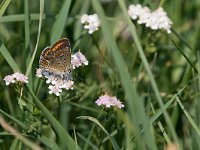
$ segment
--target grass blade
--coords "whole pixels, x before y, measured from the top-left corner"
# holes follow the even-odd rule
[[[0,19],[0,23],[11,22],[17,22],[24,21],[26,17],[25,16],[24,14],[14,14],[16,15],[2,16]],[[40,14],[30,14],[30,18],[28,19],[33,20],[39,20],[40,16]],[[44,13],[42,16],[42,19],[46,19],[46,15]]]
[[[29,63],[28,67],[26,71],[26,76],[28,76],[31,70],[33,63],[37,50],[40,36],[42,23],[42,18],[44,10],[44,0],[41,0],[40,3],[40,13],[39,26],[38,31],[37,40],[33,54]]]
[[[193,64],[187,56],[177,44],[170,38],[170,39],[175,46],[184,57],[188,62],[194,70],[197,74],[198,72],[198,71],[195,66],[194,64],[193,66]]]
[[[191,51],[192,49],[192,48],[187,42],[184,38],[185,37],[183,37],[173,29],[172,28],[172,32],[179,38],[177,39],[180,39],[182,43],[186,45]]]
[[[77,146],[79,150],[80,149],[77,145],[72,138],[60,124],[54,117],[45,107],[36,96],[33,92],[30,87],[27,86],[27,88],[29,92],[32,96],[35,103],[44,114],[49,121],[51,125],[54,129],[58,135],[60,140],[63,146],[64,144],[68,149],[72,150],[76,150],[77,148]]]
[[[23,143],[32,149],[37,150],[42,150],[42,148],[31,141],[18,132],[18,131],[11,126],[4,120],[2,116],[0,116],[0,121],[1,127],[5,129],[7,131],[14,135],[15,137],[16,138],[23,142]]]
[[[65,23],[67,19],[69,11],[70,6],[71,4],[71,0],[65,0],[63,5],[59,13],[59,14],[56,19],[54,24],[53,25],[52,29],[51,36],[50,40],[51,44],[55,42],[59,39],[61,38],[62,33],[64,29]]]
[[[199,141],[200,139],[200,129],[199,128],[190,115],[181,102],[177,95],[174,96],[176,96],[176,100],[184,113],[189,121],[196,132],[199,137]]]
[[[108,136],[112,144],[114,149],[116,150],[120,150],[120,149],[116,141],[115,140],[107,131],[96,118],[88,116],[80,116],[76,118],[79,119],[86,119],[91,121],[98,125]]]
[[[169,116],[165,109],[164,110],[164,105],[159,91],[151,70],[143,50],[139,39],[137,34],[136,31],[135,27],[131,21],[129,15],[128,17],[128,12],[126,8],[125,4],[123,0],[120,0],[118,1],[126,19],[126,20],[128,23],[130,30],[131,33],[135,43],[140,56],[146,70],[151,82],[153,90],[154,90],[157,100],[162,110],[167,124],[172,134],[173,138],[174,139],[176,144],[179,145],[178,138]]]
[[[150,122],[152,123],[158,119],[163,113],[162,109],[160,109],[162,108],[158,109],[156,113],[151,117]],[[166,101],[168,102],[164,104],[164,109],[167,109],[172,103],[173,102],[175,101],[176,97],[177,96],[173,96],[170,100]],[[181,94],[186,87],[185,85],[183,88],[178,91],[177,95]]]
[[[11,0],[3,0],[0,5],[0,17],[4,15],[3,14],[8,6],[10,4]]]
[[[49,148],[53,150],[60,150],[60,149],[55,142],[44,136],[38,136],[38,140],[42,143]],[[25,124],[14,117],[8,114],[2,110],[0,108],[0,113],[1,113],[7,117],[11,120],[13,121],[22,128],[22,129],[27,130],[27,128]]]
[[[14,71],[20,71],[19,67],[18,66],[14,60],[9,52],[3,43],[2,43],[0,47],[0,51],[3,56],[10,66]]]
[[[115,65],[120,76],[122,85],[124,89],[127,99],[128,106],[127,104],[129,114],[133,125],[135,130],[135,135],[138,143],[138,147],[141,149],[145,149],[145,146],[147,146],[151,149],[157,149],[154,140],[154,138],[151,131],[150,132],[150,127],[147,116],[146,116],[143,104],[142,104],[135,87],[132,82],[129,74],[126,68],[126,64],[125,63],[118,47],[115,40],[112,35],[111,29],[108,23],[104,14],[103,9],[99,1],[92,1],[93,6],[95,10],[99,16],[101,20],[103,34],[105,39],[105,41],[110,51],[112,56],[115,63]],[[140,124],[142,124],[145,132],[144,131],[144,136],[141,137],[140,132]],[[144,144],[144,140],[145,141],[147,145]]]
[[[24,9],[25,15],[24,13],[25,17],[25,21],[24,19],[25,23],[24,21],[25,27],[25,51],[28,47],[30,42],[30,35],[29,20],[29,16],[28,5],[28,1],[26,0],[24,0],[24,6],[25,4]]]

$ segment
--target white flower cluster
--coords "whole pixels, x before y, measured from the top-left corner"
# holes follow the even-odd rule
[[[111,106],[120,108],[120,109],[124,107],[124,106],[120,100],[119,100],[115,97],[110,96],[106,94],[104,95],[99,97],[99,99],[97,99],[95,103],[99,106],[104,106],[108,108],[112,107]]]
[[[14,83],[18,81],[22,83],[28,83],[28,79],[25,75],[18,72],[15,73],[10,75],[5,76],[3,80],[7,83],[5,84],[8,85],[12,83]]]
[[[41,77],[45,77],[47,79],[46,82],[48,85],[49,83],[49,94],[53,94],[52,93],[56,95],[57,96],[59,96],[62,91],[62,89],[65,89],[70,90],[68,89],[73,89],[73,87],[72,87],[74,83],[74,81],[72,81],[72,78],[70,73],[65,75],[66,76],[61,76],[57,74],[53,73],[50,73],[46,70],[40,68],[36,70],[36,76]]]
[[[154,11],[152,11],[147,7],[141,7],[143,6],[139,5],[140,4],[134,5],[133,4],[129,6],[128,13],[130,17],[134,20],[138,19],[138,24],[145,24],[146,27],[150,27],[152,30],[156,30],[161,29],[165,30],[169,33],[171,33],[170,27],[171,29],[172,22],[168,17],[165,11],[164,11],[162,7],[160,7]]]
[[[91,34],[96,31],[97,31],[100,25],[100,20],[97,14],[90,15],[84,14],[80,17],[80,19],[82,24],[84,24],[84,28],[87,29],[88,29],[88,33]]]
[[[47,79],[46,82],[48,85],[49,83],[49,94],[56,94],[54,95],[59,96],[63,89],[69,90],[70,88],[72,91],[74,82],[72,79],[72,77],[70,73],[66,73],[65,75],[61,75],[54,73],[50,73],[49,71],[40,68],[36,70],[36,76],[39,77],[45,77]],[[71,56],[71,64],[73,69],[77,68],[84,65],[88,65],[88,62],[84,55],[80,52],[78,52]]]

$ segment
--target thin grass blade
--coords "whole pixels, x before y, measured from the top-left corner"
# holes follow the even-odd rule
[[[96,118],[89,116],[80,116],[76,118],[79,119],[84,119],[89,120],[93,122],[99,126],[109,137],[110,140],[112,144],[114,149],[116,150],[120,150],[120,149],[116,141],[115,140],[108,132],[101,124]]]
[[[176,100],[184,113],[189,121],[196,132],[199,137],[199,141],[200,139],[200,129],[199,128],[192,118],[188,112],[185,108],[181,101],[180,100],[176,94],[175,97],[176,95]]]
[[[31,70],[33,64],[33,60],[34,61],[38,46],[40,36],[42,23],[42,18],[44,10],[44,0],[40,0],[40,15],[39,24],[38,31],[37,40],[33,54],[29,63],[28,67],[26,71],[26,76],[28,76]]]
[[[29,20],[29,14],[28,5],[28,1],[26,0],[24,0],[24,6],[25,4],[24,9],[25,14],[23,15],[25,15],[25,19],[24,23],[25,25],[25,50],[29,47],[30,39],[30,35]]]

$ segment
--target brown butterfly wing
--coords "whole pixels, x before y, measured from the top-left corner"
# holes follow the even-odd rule
[[[48,70],[51,72],[58,73],[62,73],[69,72],[70,67],[71,63],[71,52],[70,43],[68,39],[64,38],[65,39],[62,39],[53,44],[52,47],[48,47],[43,50],[41,54],[39,63],[41,68]]]
[[[56,53],[53,59],[52,60],[51,62],[50,60],[50,67],[55,70],[61,73],[68,72],[70,68],[71,61],[71,57],[70,53],[69,53],[67,48],[64,48],[62,49],[57,52]]]
[[[49,68],[49,62],[51,57],[49,56],[51,55],[46,55],[47,53],[51,48],[50,47],[46,47],[42,52],[40,56],[39,65],[40,68],[44,69]]]

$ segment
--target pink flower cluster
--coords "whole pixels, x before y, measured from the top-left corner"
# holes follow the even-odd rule
[[[28,83],[28,79],[25,75],[18,72],[15,73],[10,75],[5,76],[3,80],[5,81],[6,85],[8,85],[12,83],[14,83],[18,81],[22,83]]]
[[[72,79],[72,77],[70,73],[67,73],[63,75],[60,75],[55,73],[51,73],[47,70],[39,68],[39,69],[36,70],[36,76],[39,77],[45,77],[47,79],[46,82],[48,85],[49,83],[49,94],[54,94],[58,97],[63,90],[64,89],[68,90],[71,89],[72,91],[74,82]],[[71,56],[71,64],[73,69],[77,68],[84,65],[88,65],[88,62],[86,58],[81,52],[78,52]]]
[[[115,97],[110,96],[106,94],[104,95],[99,97],[99,99],[97,99],[95,103],[99,106],[104,106],[108,108],[112,107],[111,106],[120,108],[120,109],[124,107],[124,106],[120,100],[119,100]]]
[[[71,56],[71,62],[73,69],[77,68],[83,65],[88,65],[88,61],[84,55],[80,52],[79,52],[75,53],[75,54]]]

